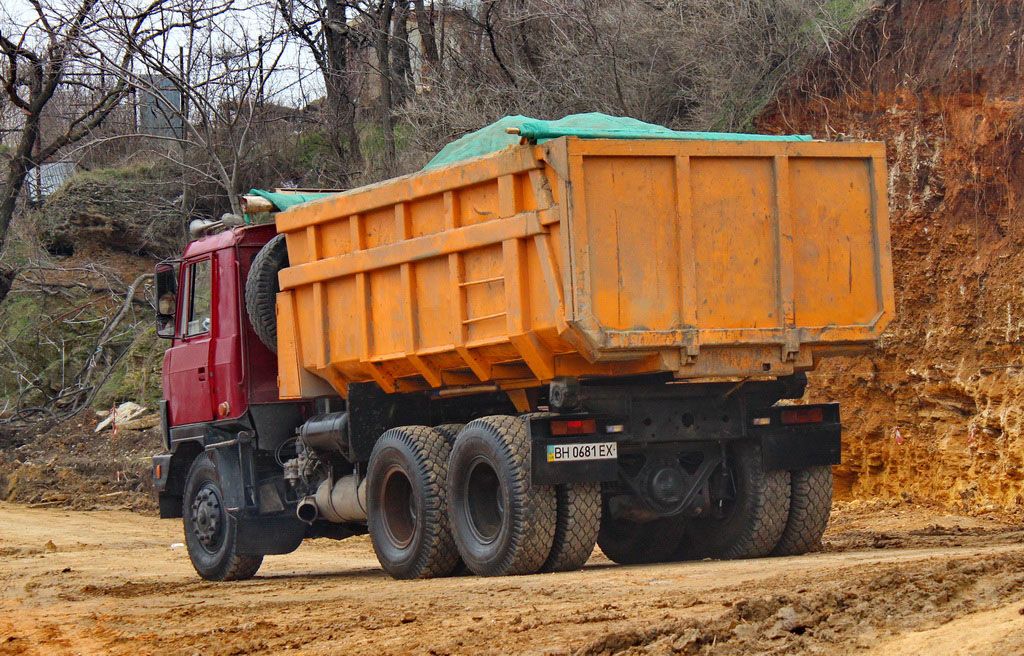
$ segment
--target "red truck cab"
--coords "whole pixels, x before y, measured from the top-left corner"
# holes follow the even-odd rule
[[[244,296],[244,281],[252,260],[261,248],[275,233],[273,225],[261,225],[225,231],[190,243],[175,271],[178,294],[171,346],[165,353],[163,371],[163,387],[169,426],[174,427],[244,417],[251,404],[277,402],[277,358],[255,335],[245,314],[245,305],[237,301]]]
[[[245,516],[258,517],[264,522],[284,506],[283,487],[265,483],[258,471],[263,464],[258,453],[273,452],[275,448],[293,437],[295,428],[311,413],[309,403],[281,402],[277,392],[277,356],[255,335],[244,306],[245,281],[254,257],[277,232],[272,224],[234,228],[190,242],[181,259],[159,263],[156,273],[159,302],[157,333],[171,342],[163,361],[163,397],[160,406],[165,453],[154,457],[154,478],[162,517],[181,517],[184,488],[189,469],[199,455],[206,453],[225,481],[238,482],[224,490],[224,503],[234,522],[244,523]],[[290,514],[279,518],[289,536],[281,551],[289,551],[301,526]],[[259,551],[273,554],[277,549],[261,544]]]

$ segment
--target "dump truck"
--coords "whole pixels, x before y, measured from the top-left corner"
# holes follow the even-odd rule
[[[802,553],[818,545],[832,505],[832,466],[840,462],[841,426],[838,403],[804,404],[805,376],[825,356],[854,354],[872,347],[894,312],[883,144],[783,139],[645,138],[571,132],[530,138],[493,152],[371,185],[309,200],[276,212],[273,223],[230,228],[191,242],[180,259],[157,265],[158,334],[172,340],[164,359],[161,411],[165,451],[152,459],[161,517],[183,517],[187,550],[199,575],[212,581],[253,577],[265,555],[292,552],[304,538],[341,538],[368,533],[383,570],[395,578],[443,577],[465,568],[483,577],[580,569],[598,544],[608,559],[625,564],[708,558],[748,558]]]

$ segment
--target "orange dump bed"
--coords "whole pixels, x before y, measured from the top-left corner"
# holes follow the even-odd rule
[[[567,136],[536,146],[526,145],[301,204],[277,214],[277,230],[286,235],[290,266],[281,272],[277,306],[281,397],[307,398],[345,391],[348,382],[374,381],[386,391],[487,386],[511,389],[533,386],[557,376],[618,376],[667,371],[682,379],[778,376],[813,367],[819,355],[853,351],[873,343],[893,315],[893,298],[884,152],[882,143],[583,140]]]

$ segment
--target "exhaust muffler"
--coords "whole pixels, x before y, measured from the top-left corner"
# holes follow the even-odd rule
[[[361,522],[367,520],[366,507],[366,479],[357,480],[355,475],[350,474],[334,482],[327,478],[321,482],[315,494],[302,499],[296,509],[297,516],[304,522],[311,523],[321,518],[334,523]]]

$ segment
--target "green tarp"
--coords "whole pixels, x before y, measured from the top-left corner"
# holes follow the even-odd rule
[[[558,120],[550,121],[539,120],[520,115],[507,116],[487,126],[449,143],[430,160],[424,170],[499,151],[519,143],[523,137],[533,144],[564,136],[573,136],[584,138],[706,140],[707,141],[811,141],[810,135],[766,135],[739,133],[695,132],[678,131],[627,117],[616,117],[594,112],[570,115]],[[280,212],[300,203],[330,195],[329,193],[305,193],[301,194],[277,193],[253,189],[249,193],[261,196],[271,201]],[[506,128],[517,128],[518,134],[509,134]]]
[[[423,169],[428,169],[499,151],[518,143],[522,137],[533,143],[538,143],[564,136],[574,136],[582,138],[661,139],[723,141],[811,141],[811,135],[761,135],[757,134],[677,131],[658,125],[648,123],[627,117],[616,117],[598,113],[584,113],[571,115],[552,121],[539,120],[519,115],[507,116],[481,129],[466,135],[444,147]],[[518,128],[519,134],[508,134],[506,128]]]

